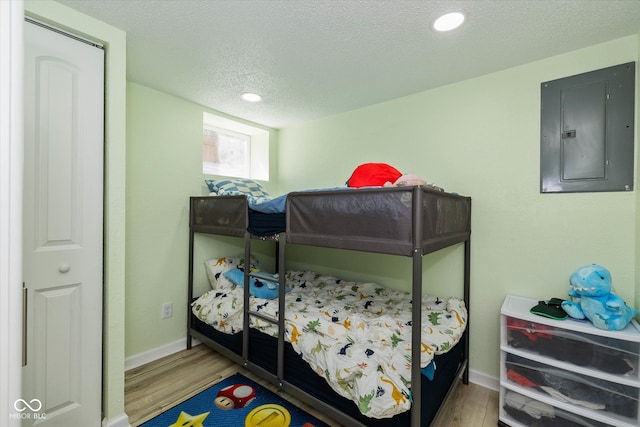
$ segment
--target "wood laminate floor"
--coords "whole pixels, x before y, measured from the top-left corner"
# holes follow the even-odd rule
[[[126,372],[125,379],[125,410],[133,427],[137,426],[216,383],[238,372],[250,378],[271,390],[277,392],[274,386],[204,345],[198,345],[189,350],[182,351]],[[498,392],[473,384],[466,385],[459,383],[432,426],[439,427],[496,427],[498,418]],[[285,398],[330,425],[338,427],[341,426],[304,403],[283,393],[279,393]]]

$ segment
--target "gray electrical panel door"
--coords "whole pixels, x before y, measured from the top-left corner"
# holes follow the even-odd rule
[[[541,83],[541,173],[540,184],[542,193],[569,192],[627,191],[633,190],[635,63],[633,62],[547,82]]]

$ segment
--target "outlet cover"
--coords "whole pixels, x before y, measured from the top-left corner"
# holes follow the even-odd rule
[[[173,303],[171,302],[167,302],[169,303],[164,303],[162,306],[162,313],[161,317],[162,319],[171,318],[173,313]]]

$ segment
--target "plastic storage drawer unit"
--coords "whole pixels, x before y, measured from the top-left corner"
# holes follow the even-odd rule
[[[532,314],[528,311],[537,304],[536,300],[512,296],[508,296],[502,306],[501,317],[500,425],[517,426],[595,426],[608,425],[630,427],[640,425],[640,326],[634,320],[622,331],[608,331],[595,328],[589,321],[557,320]],[[553,408],[553,416],[529,419],[527,409],[539,407],[544,408]],[[517,411],[518,401],[523,405],[521,411]]]

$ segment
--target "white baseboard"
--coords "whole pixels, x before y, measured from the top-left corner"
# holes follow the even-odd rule
[[[495,391],[499,391],[499,379],[497,378],[476,370],[470,369],[469,374],[469,380],[470,382],[481,386]]]
[[[125,358],[125,371],[135,368],[154,361],[164,357],[186,349],[186,338],[183,338],[143,352],[129,357]],[[195,346],[201,344],[198,340],[193,339],[192,346]]]
[[[127,414],[125,413],[124,413],[114,417],[108,419],[106,418],[102,420],[102,427],[131,427],[129,423]]]

